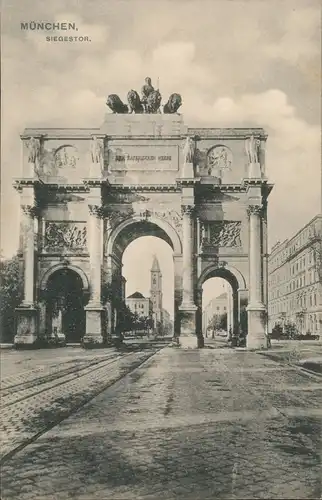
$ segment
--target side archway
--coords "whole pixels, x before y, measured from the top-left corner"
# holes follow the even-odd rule
[[[62,336],[67,343],[80,342],[85,333],[85,306],[88,300],[88,293],[89,285],[87,277],[83,270],[74,265],[65,265],[62,263],[52,267],[45,273],[40,282],[40,295],[39,299],[40,313],[40,321],[41,329],[47,337],[52,338]]]
[[[202,284],[208,279],[214,277],[220,277],[226,279],[233,287],[233,283],[236,287],[237,285],[237,290],[243,290],[247,289],[246,285],[246,281],[244,277],[240,271],[236,268],[232,266],[227,265],[223,267],[219,267],[216,265],[211,265],[203,270],[198,280],[197,286],[198,290],[202,288]]]
[[[40,280],[40,291],[45,291],[47,287],[49,281],[52,275],[58,271],[63,270],[69,270],[73,271],[78,274],[82,281],[84,293],[89,291],[89,280],[85,272],[79,267],[74,265],[60,263],[55,265],[50,268],[45,272]]]
[[[197,282],[196,299],[196,304],[198,308],[197,315],[197,330],[200,336],[202,333],[202,305],[203,285],[209,278],[223,278],[230,284],[232,291],[232,303],[233,307],[232,322],[232,333],[233,337],[237,335],[239,331],[241,323],[241,311],[245,309],[247,304],[247,299],[248,293],[246,287],[246,282],[244,277],[240,271],[236,268],[228,265],[222,266],[218,266],[212,264],[203,270]]]

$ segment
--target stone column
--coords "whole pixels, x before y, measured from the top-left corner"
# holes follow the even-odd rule
[[[90,299],[88,304],[85,308],[86,314],[86,333],[83,339],[84,344],[89,346],[103,343],[102,320],[103,309],[101,301],[101,271],[102,249],[102,226],[101,221],[102,213],[102,209],[101,205],[89,204],[88,229],[89,254],[90,268]]]
[[[231,291],[230,286],[227,286],[227,340],[231,340],[232,338],[233,329],[232,316],[232,311],[231,313],[232,307],[232,302]],[[232,331],[232,333],[230,333],[230,328]]]
[[[24,297],[20,306],[16,308],[17,324],[16,335],[13,342],[17,345],[22,344],[33,344],[37,338],[37,310],[34,303],[34,287],[35,259],[35,232],[34,227],[35,223],[36,207],[32,205],[22,205],[22,209],[24,213],[24,236],[23,241],[24,271]]]
[[[101,305],[101,271],[102,249],[102,230],[101,226],[102,208],[98,205],[89,205],[88,232],[89,251],[90,259],[90,305]]]
[[[247,347],[252,348],[267,348],[266,323],[266,311],[262,297],[262,286],[261,282],[262,276],[261,233],[261,225],[262,205],[250,205],[248,209],[249,221],[249,303],[247,308],[248,314],[248,324]]]
[[[24,297],[22,305],[27,306],[34,306],[34,268],[35,236],[34,226],[35,222],[34,218],[36,214],[36,208],[32,206],[28,205],[23,205],[22,209],[25,215],[24,234]]]
[[[194,235],[194,221],[193,217],[194,207],[193,205],[183,205],[182,208],[183,219],[182,223],[183,243],[183,258],[182,281],[182,302],[180,307],[181,315],[180,344],[186,344],[192,347],[197,347],[196,330],[196,312],[197,308],[194,302],[194,271],[193,267],[194,263],[193,259],[194,243],[193,239]]]
[[[183,233],[183,291],[182,306],[186,305],[189,306],[194,305],[193,295],[194,297],[193,282],[193,213],[194,207],[190,205],[186,205],[182,207],[183,217],[182,227]]]

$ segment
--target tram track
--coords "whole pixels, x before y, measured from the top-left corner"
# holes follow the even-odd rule
[[[2,379],[0,387],[0,396],[3,397],[18,391],[29,388],[37,384],[40,384],[48,382],[53,379],[66,375],[73,372],[87,368],[88,366],[96,364],[115,357],[115,353],[104,356],[97,357],[91,360],[77,358],[74,362],[82,362],[81,366],[70,366],[71,360],[61,362],[45,368],[42,367],[19,374],[17,377],[9,377]],[[17,378],[21,379],[25,376],[27,380],[16,383],[11,383],[11,380]],[[42,374],[48,369],[49,373]],[[33,376],[28,380],[28,377]]]
[[[48,390],[52,389],[60,385],[62,385],[73,379],[74,376],[79,377],[85,376],[89,371],[98,370],[103,363],[105,366],[116,361],[122,357],[128,356],[133,353],[128,353],[114,357],[110,357],[98,360],[81,367],[72,367],[68,369],[29,381],[25,383],[17,384],[1,391],[1,407],[5,408]],[[23,396],[19,396],[20,392],[32,391]],[[57,380],[58,378],[59,381],[48,387],[48,385]],[[13,398],[15,394],[17,398]],[[7,398],[9,401],[5,402]]]
[[[73,414],[99,394],[124,377],[137,369],[166,346],[162,344],[148,349],[125,353],[111,359],[104,360],[62,376],[59,381],[50,387],[46,386],[30,394],[21,395],[17,400],[2,406],[0,418],[0,429],[2,437],[2,447],[0,457],[0,464],[4,463],[17,453],[36,440],[45,433]],[[16,390],[14,394],[18,394],[22,391]]]

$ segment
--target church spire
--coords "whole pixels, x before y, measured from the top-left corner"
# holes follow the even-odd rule
[[[153,261],[151,269],[151,272],[158,272],[158,273],[160,272],[160,268],[158,260],[155,254],[153,257]]]

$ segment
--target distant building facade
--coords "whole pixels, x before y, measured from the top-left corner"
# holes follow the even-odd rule
[[[211,321],[215,315],[221,316],[223,314],[227,313],[228,301],[228,297],[227,293],[223,293],[217,297],[210,300],[206,306],[203,312],[203,331],[205,335]]]
[[[322,295],[321,256],[322,214],[315,217],[291,238],[275,245],[272,249],[268,263],[268,300],[269,332],[277,323],[282,325],[286,321],[290,321],[296,324],[298,331],[322,336]]]
[[[150,299],[145,297],[139,292],[136,292],[126,298],[126,304],[134,315],[135,313],[140,317],[150,317],[152,313],[152,303]]]

